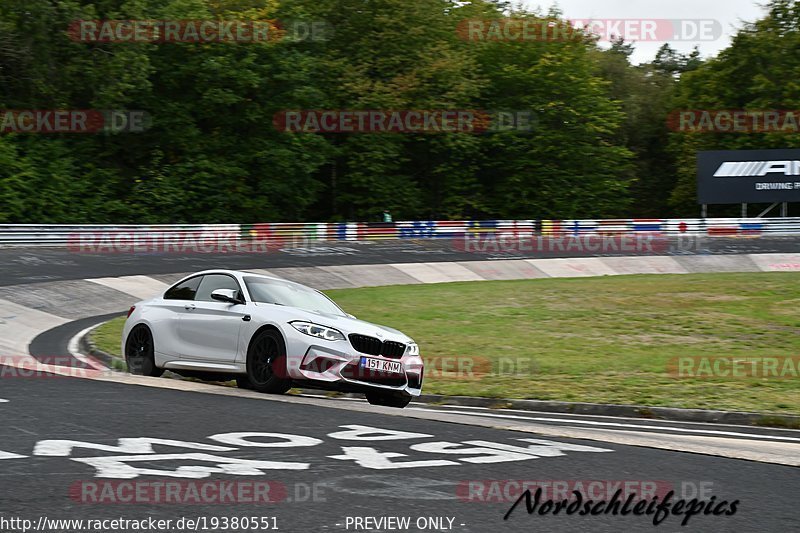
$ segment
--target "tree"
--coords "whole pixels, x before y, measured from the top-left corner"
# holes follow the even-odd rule
[[[753,23],[748,23],[736,33],[731,44],[716,57],[682,76],[673,105],[675,109],[736,110],[800,109],[800,84],[797,80],[800,72],[800,62],[796,53],[800,46],[800,3],[788,0],[774,0],[769,3],[766,17]],[[787,148],[800,147],[800,137],[796,134],[776,132],[766,133],[688,133],[676,132],[671,134],[670,148],[678,162],[678,181],[670,197],[670,203],[681,214],[696,213],[695,163],[697,151],[706,150],[773,148]],[[728,213],[735,214],[733,207]]]

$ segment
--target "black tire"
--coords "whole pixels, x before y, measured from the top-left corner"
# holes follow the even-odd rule
[[[131,330],[126,341],[125,354],[125,358],[129,373],[139,375],[158,377],[162,375],[164,371],[162,368],[158,368],[155,363],[153,337],[148,327],[144,325],[137,325]]]
[[[247,367],[246,382],[247,388],[260,392],[276,394],[283,394],[291,388],[292,380],[287,378],[286,365],[286,350],[285,343],[281,335],[275,330],[268,329],[261,331],[254,336],[248,348],[246,368]]]
[[[366,398],[370,404],[398,408],[404,408],[411,402],[411,396],[405,394],[381,392],[377,391],[371,391],[365,393]]]
[[[246,375],[238,375],[235,379],[238,388],[247,389],[253,389],[252,385],[249,379]]]

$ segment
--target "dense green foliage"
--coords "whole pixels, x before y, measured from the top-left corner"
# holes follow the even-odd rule
[[[764,19],[744,27],[720,56],[703,63],[696,54],[681,56],[665,45],[650,64],[630,65],[630,46],[623,42],[602,50],[592,38],[527,42],[465,40],[456,30],[464,19],[496,19],[509,13],[510,6],[487,0],[181,0],[4,0],[0,5],[0,109],[126,109],[147,111],[152,125],[141,133],[0,135],[0,222],[142,223],[373,220],[386,208],[397,218],[545,218],[695,215],[693,157],[697,149],[799,146],[798,135],[671,134],[665,123],[670,110],[690,108],[800,108],[800,8],[790,0],[773,0]],[[301,109],[465,109],[533,111],[537,119],[532,130],[483,133],[289,133],[276,130],[272,119],[279,111]],[[254,43],[89,43],[72,41],[67,32],[71,22],[82,19],[165,19],[325,21],[325,38]],[[559,13],[539,14],[513,10],[515,16],[536,19],[559,17]]]
[[[735,37],[731,46],[693,72],[685,74],[676,88],[673,107],[683,109],[800,110],[800,3],[790,0],[773,0],[770,5],[769,15],[755,23],[746,25]],[[678,164],[676,168],[678,180],[671,194],[670,203],[677,209],[684,211],[695,203],[695,189],[694,154],[699,150],[726,150],[800,147],[800,135],[796,132],[775,132],[740,134],[724,133],[710,134],[671,134],[670,147]]]

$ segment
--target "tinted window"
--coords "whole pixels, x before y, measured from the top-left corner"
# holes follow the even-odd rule
[[[345,314],[334,302],[318,291],[292,282],[255,277],[244,277],[252,301],[295,307],[306,310],[345,316]]]
[[[164,298],[172,300],[193,300],[195,296],[198,286],[203,276],[197,276],[181,283],[171,288],[165,293]]]
[[[198,288],[195,296],[195,300],[200,301],[216,301],[211,298],[211,294],[214,290],[221,289],[232,289],[238,292],[240,299],[241,297],[239,285],[233,277],[222,274],[209,274],[204,276]]]

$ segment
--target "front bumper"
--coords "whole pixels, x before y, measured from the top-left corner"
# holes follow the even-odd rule
[[[319,341],[307,335],[298,332],[287,335],[287,370],[290,377],[294,380],[313,387],[350,392],[363,392],[369,390],[384,390],[388,392],[403,393],[412,396],[420,396],[423,378],[423,362],[421,356],[404,354],[400,359],[394,359],[362,353],[355,350],[347,340],[337,341]],[[360,367],[362,357],[396,362],[400,362],[400,373],[391,373],[365,370]]]

